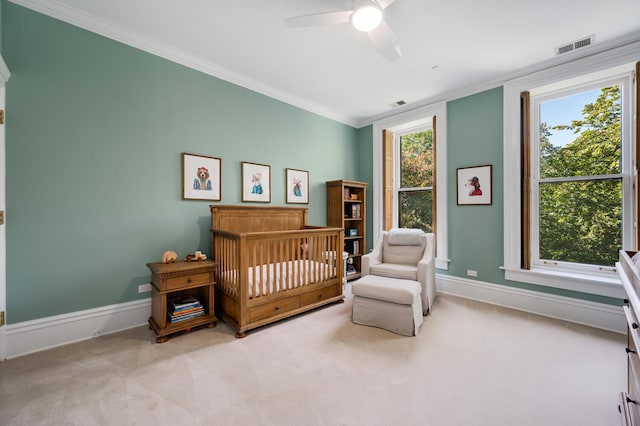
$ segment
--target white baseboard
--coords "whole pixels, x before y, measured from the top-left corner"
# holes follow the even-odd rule
[[[12,358],[95,337],[135,327],[146,324],[151,312],[151,298],[134,301],[37,319],[14,324],[6,325],[6,358]]]
[[[626,321],[622,307],[593,302],[545,293],[538,292],[457,277],[437,274],[436,285],[439,292],[453,295],[550,317],[595,327],[619,333],[626,333]]]
[[[146,324],[151,312],[151,300],[148,298],[135,301],[49,317],[14,324],[6,325],[6,358],[12,358],[135,327]],[[444,293],[559,319],[591,326],[620,333],[626,333],[626,322],[622,308],[620,307],[516,288],[457,277],[437,274],[436,281],[438,292]]]

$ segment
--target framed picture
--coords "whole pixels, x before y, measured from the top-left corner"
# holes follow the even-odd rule
[[[204,200],[221,201],[221,159],[213,157],[192,154],[186,153],[182,153],[182,199],[187,200]]]
[[[307,171],[286,168],[286,203],[305,204],[309,204],[309,196],[308,192],[309,188],[309,172]]]
[[[492,205],[492,165],[481,166],[457,168],[457,205]]]
[[[253,202],[264,202],[269,203],[271,200],[270,166],[247,162],[242,162],[242,201]]]

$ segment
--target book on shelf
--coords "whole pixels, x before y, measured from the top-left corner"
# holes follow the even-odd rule
[[[201,302],[193,296],[187,295],[182,296],[170,299],[168,303],[168,318],[170,323],[175,323],[186,320],[205,315],[205,311]]]
[[[199,306],[192,307],[187,309],[171,309],[170,307],[170,313],[173,315],[186,315],[197,312],[203,310],[203,306],[199,304]]]
[[[205,314],[204,310],[200,310],[199,312],[190,314],[188,315],[183,315],[175,316],[171,315],[169,318],[170,323],[176,323],[178,322],[187,320],[205,315]]]
[[[359,204],[352,204],[351,207],[351,212],[350,218],[359,219],[361,218],[361,205]]]
[[[361,217],[361,205],[359,204],[353,204],[351,207],[351,218],[360,219]]]
[[[200,301],[192,296],[183,296],[179,297],[173,298],[169,300],[170,308],[173,310],[183,310],[196,307],[201,306]]]
[[[346,242],[345,240],[344,251],[345,251],[351,255],[357,255],[361,254],[360,251],[360,240],[347,240]]]
[[[199,307],[199,308],[185,312],[173,312],[170,314],[171,318],[181,318],[186,317],[197,316],[205,312],[203,307]]]

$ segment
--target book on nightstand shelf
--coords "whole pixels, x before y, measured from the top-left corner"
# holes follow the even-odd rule
[[[169,300],[169,321],[173,323],[205,315],[204,309],[200,301],[191,296],[184,296]]]

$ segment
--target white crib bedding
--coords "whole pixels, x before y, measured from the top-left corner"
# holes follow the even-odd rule
[[[334,267],[323,262],[319,262],[311,260],[296,260],[291,261],[260,265],[256,267],[249,267],[247,273],[248,293],[250,298],[254,297],[254,288],[256,292],[255,298],[264,295],[271,294],[305,285],[323,281],[329,276],[336,276],[336,271]],[[228,281],[235,281],[237,274],[236,270],[221,271],[222,278]],[[254,275],[257,282],[256,286],[253,285]]]

